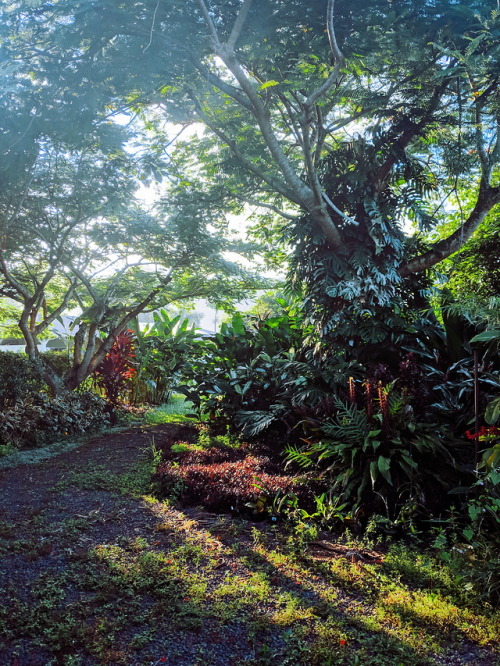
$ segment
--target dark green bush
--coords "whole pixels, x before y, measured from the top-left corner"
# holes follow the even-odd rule
[[[251,437],[268,428],[281,426],[281,431],[288,432],[299,419],[293,416],[294,406],[300,404],[304,396],[304,391],[309,392],[315,373],[314,365],[306,363],[302,350],[305,331],[297,317],[286,315],[250,322],[237,315],[228,323],[222,325],[221,331],[205,342],[200,357],[192,361],[190,372],[184,373],[191,382],[180,389],[201,413],[206,413],[221,423],[240,427],[245,437]],[[253,415],[257,417],[258,424],[254,428]],[[246,428],[250,416],[251,426]]]
[[[90,392],[71,393],[55,398],[51,398],[47,395],[42,393],[35,393],[22,399],[17,400],[15,404],[5,408],[0,413],[0,445],[11,448],[24,448],[44,445],[68,435],[79,435],[85,432],[99,429],[108,423],[108,416],[105,411],[106,403],[102,398]]]
[[[16,401],[24,399],[33,393],[41,391],[45,385],[36,373],[32,363],[26,355],[21,354],[14,352],[6,352],[0,351],[0,407],[5,408],[14,405]]]
[[[54,369],[59,376],[65,375],[69,370],[71,366],[70,360],[66,351],[48,351],[41,354],[42,358]]]
[[[35,393],[48,391],[47,386],[37,373],[32,362],[25,354],[0,351],[0,407],[6,407],[14,405],[16,401],[22,400]],[[70,363],[66,353],[52,351],[42,353],[41,357],[62,377],[69,369]]]

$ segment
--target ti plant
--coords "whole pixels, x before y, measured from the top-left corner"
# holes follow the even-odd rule
[[[113,346],[102,362],[95,371],[95,376],[96,382],[104,391],[105,396],[113,412],[119,403],[125,390],[130,386],[130,381],[136,372],[134,360],[135,356],[134,351],[134,337],[132,331],[128,330],[122,332],[116,336]]]

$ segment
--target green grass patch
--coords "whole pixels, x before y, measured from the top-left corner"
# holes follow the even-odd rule
[[[167,423],[194,423],[200,420],[187,415],[193,412],[193,403],[185,399],[185,397],[179,394],[172,394],[169,403],[153,408],[144,414],[144,422],[148,425],[159,425]]]

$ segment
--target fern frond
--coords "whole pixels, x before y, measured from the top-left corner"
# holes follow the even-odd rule
[[[270,426],[274,422],[278,419],[278,414],[274,411],[240,411],[235,414],[235,422],[242,430],[242,434],[246,437],[255,437]]]

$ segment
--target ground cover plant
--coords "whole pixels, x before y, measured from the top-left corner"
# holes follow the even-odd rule
[[[3,663],[34,664],[135,664],[166,663],[172,666],[296,664],[370,664],[474,664],[492,666],[497,662],[498,614],[459,582],[452,568],[406,543],[382,548],[353,540],[339,541],[318,530],[305,539],[271,522],[255,522],[160,502],[151,495],[151,476],[158,463],[157,446],[183,449],[193,425],[169,423],[94,439],[81,448],[29,469],[8,469],[0,472],[3,492],[0,498],[0,623],[2,630],[0,656]]]
[[[274,496],[285,496],[290,493],[305,504],[310,504],[313,497],[313,480],[299,474],[287,473],[269,449],[253,447],[228,435],[211,436],[208,424],[186,431],[187,440],[171,446],[157,446],[162,461],[155,473],[156,492],[159,496],[177,500],[186,506],[201,505],[209,510],[258,517],[268,517],[269,501]]]

